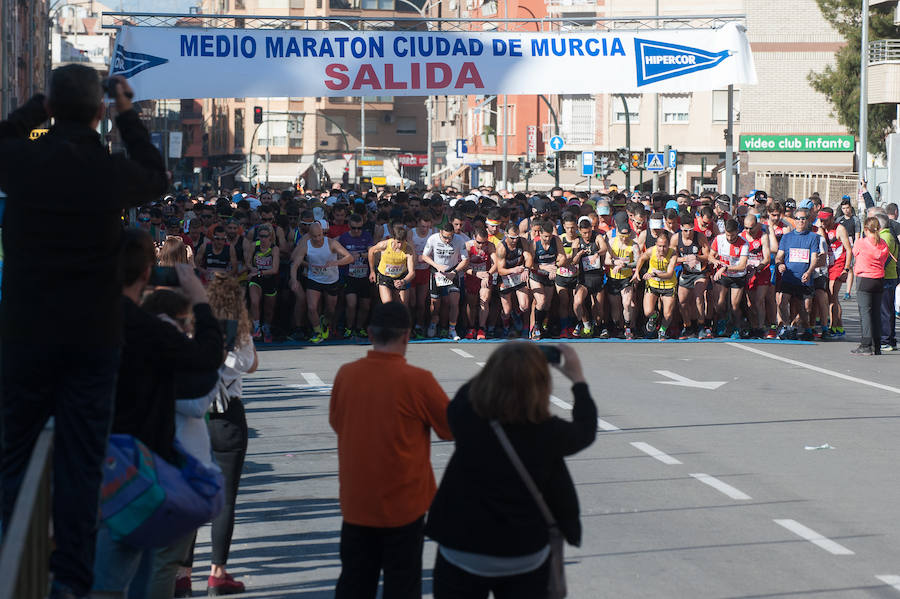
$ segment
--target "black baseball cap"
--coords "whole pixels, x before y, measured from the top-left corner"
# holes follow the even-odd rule
[[[542,198],[536,195],[532,200],[531,205],[533,209],[536,213],[542,213],[547,211],[549,207],[547,201]]]
[[[784,203],[785,208],[796,209],[796,201],[793,199],[786,199]]]

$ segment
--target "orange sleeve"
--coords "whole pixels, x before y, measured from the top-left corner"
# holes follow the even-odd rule
[[[422,405],[420,406],[423,411],[423,416],[426,421],[441,439],[446,440],[452,440],[453,438],[448,422],[447,415],[447,409],[449,402],[449,398],[431,373],[428,373],[427,379],[424,382],[426,387],[422,397]]]

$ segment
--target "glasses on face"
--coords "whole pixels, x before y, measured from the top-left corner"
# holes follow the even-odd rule
[[[262,222],[273,222],[275,218],[271,217],[267,217],[269,218],[261,218]]]
[[[213,239],[216,241],[226,241],[226,237],[224,236],[215,236]]]
[[[808,216],[804,216],[802,217],[799,216],[795,217],[795,220],[809,220],[809,218]]]
[[[267,239],[271,236],[267,233],[261,233],[257,236],[261,239]]]

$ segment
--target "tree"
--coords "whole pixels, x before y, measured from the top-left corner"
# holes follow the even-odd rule
[[[847,44],[835,53],[835,65],[829,65],[820,73],[811,72],[807,78],[813,88],[827,97],[833,109],[832,115],[854,135],[859,135],[860,65],[861,23],[861,0],[816,0],[825,19],[846,39]],[[886,152],[885,137],[894,130],[893,120],[896,114],[896,105],[876,104],[868,106],[868,152],[881,156]],[[869,40],[884,39],[895,39],[900,37],[900,27],[894,25],[891,10],[880,7],[870,8],[869,31]]]

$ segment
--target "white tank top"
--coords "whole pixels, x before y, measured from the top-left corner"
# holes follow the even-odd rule
[[[412,228],[412,240],[416,255],[416,261],[415,270],[429,269],[429,265],[423,261],[419,261],[418,257],[423,255],[425,246],[428,239],[435,231],[433,228],[426,232],[426,236],[419,237],[417,233],[417,228]]]
[[[330,261],[337,261],[337,256],[331,249],[328,238],[325,238],[322,246],[317,248],[308,239],[307,244],[308,278],[318,283],[327,285],[337,282],[339,278],[339,268],[335,266],[326,267],[325,264]]]

